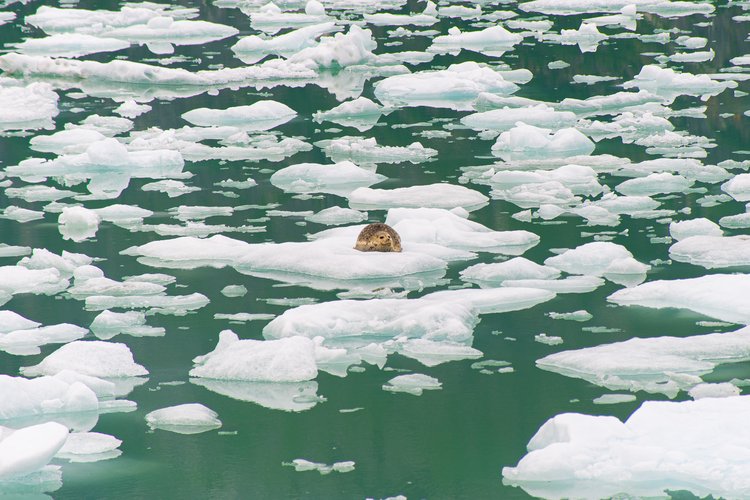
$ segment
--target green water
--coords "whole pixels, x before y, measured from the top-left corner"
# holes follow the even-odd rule
[[[379,498],[401,494],[411,498],[528,498],[522,489],[502,485],[501,468],[515,465],[526,452],[527,441],[548,418],[563,412],[612,415],[625,420],[644,400],[664,397],[639,393],[635,402],[603,406],[591,402],[607,390],[536,368],[534,361],[552,352],[614,342],[632,337],[683,336],[714,331],[695,324],[704,317],[685,311],[613,307],[605,297],[622,287],[609,282],[590,294],[560,294],[552,301],[522,312],[484,315],[475,332],[473,345],[491,359],[511,362],[513,373],[486,375],[471,367],[472,360],[453,362],[430,368],[398,355],[389,356],[387,367],[428,374],[441,380],[444,388],[415,397],[383,391],[380,387],[397,373],[367,365],[366,371],[341,378],[322,373],[317,377],[318,393],[327,400],[300,414],[276,411],[220,395],[188,381],[193,358],[214,349],[220,331],[229,327],[242,338],[261,339],[263,320],[240,324],[214,319],[214,313],[282,313],[286,307],[266,304],[267,298],[313,298],[319,301],[336,300],[335,294],[243,275],[232,269],[167,270],[147,267],[118,252],[128,247],[166,238],[150,233],[136,233],[102,222],[95,239],[76,244],[61,238],[53,213],[43,220],[24,223],[0,219],[0,243],[89,254],[111,279],[149,272],[165,272],[178,278],[169,295],[201,292],[212,301],[205,308],[182,317],[155,315],[147,323],[167,329],[163,338],[117,337],[150,372],[149,379],[126,397],[139,405],[136,411],[101,415],[93,430],[121,438],[121,457],[103,462],[63,464],[63,487],[51,494],[56,498]],[[642,53],[679,51],[675,44],[644,44],[635,39],[609,39],[594,53],[582,54],[577,46],[562,46],[528,39],[498,60],[471,52],[440,56],[411,70],[440,68],[459,61],[502,62],[532,71],[534,78],[515,95],[549,101],[612,94],[654,59]],[[176,198],[139,189],[149,179],[134,179],[117,201],[155,211],[148,223],[174,223],[166,210],[181,205],[221,206],[279,204],[278,210],[319,210],[332,206],[346,206],[346,200],[332,195],[296,199],[269,184],[270,173],[290,164],[329,161],[318,147],[280,162],[187,162],[185,170],[195,175],[186,182],[202,190]],[[436,161],[420,164],[379,165],[378,172],[389,178],[378,187],[392,188],[444,181],[456,183],[464,167],[493,164],[489,141],[478,139],[475,131],[457,129],[446,139],[426,139],[412,134],[441,125],[394,128],[397,124],[423,123],[441,117],[456,123],[466,113],[420,107],[396,110],[365,134],[383,145],[407,145],[416,140],[439,151]],[[352,129],[312,122],[311,115],[339,104],[326,90],[310,85],[300,88],[222,90],[217,94],[151,102],[152,111],[135,119],[135,129],[182,127],[181,114],[197,107],[226,108],[268,98],[283,102],[299,113],[296,118],[276,130],[312,142],[342,135],[361,135]],[[648,15],[638,23],[639,34],[678,27],[692,36],[705,36],[717,54],[711,62],[682,64],[684,70],[695,74],[718,72],[730,58],[748,53],[747,24],[730,20],[743,10],[718,1],[715,15],[668,19]],[[745,157],[735,151],[748,148],[747,97],[735,97],[731,90],[707,100],[707,119],[671,118],[676,129],[712,138],[718,147],[710,149],[706,164]],[[602,230],[584,226],[579,218],[565,218],[563,224],[524,223],[510,218],[519,208],[495,199],[487,207],[472,213],[471,218],[495,230],[526,229],[541,236],[541,243],[523,255],[540,264],[554,248],[571,248],[593,239],[580,233]],[[224,426],[219,430],[190,436],[148,429],[143,416],[157,408],[197,401],[218,412]],[[84,310],[82,302],[56,297],[21,295],[3,307],[45,324],[66,322],[87,327],[98,313]],[[651,244],[650,236],[668,236],[668,224],[625,217],[613,241],[627,247],[641,263],[668,258],[668,244]],[[80,88],[73,82],[61,95],[56,131],[91,114],[111,115],[118,103],[102,97],[71,98]],[[301,217],[270,217],[265,233],[228,235],[249,242],[304,241],[306,234],[327,228],[311,223],[300,225]],[[177,47],[175,54],[203,60],[181,64],[187,69],[203,69],[212,64],[241,65],[229,49],[234,38],[202,45]],[[735,201],[704,209],[695,201],[703,195],[688,194],[664,200],[661,208],[692,207],[691,217],[718,218],[745,210]],[[180,2],[200,9],[202,19],[237,26],[243,36],[252,33],[246,16],[235,9],[218,9],[209,2]],[[0,169],[41,154],[28,150],[29,136],[0,136]],[[320,462],[356,461],[356,470],[349,473],[298,472],[281,464],[299,458]],[[43,3],[10,6],[20,19],[0,27],[0,41],[13,42],[38,33],[35,28],[20,27],[24,14],[32,13]],[[675,262],[652,266],[648,280],[692,277],[707,273],[701,268]],[[598,142],[595,154],[607,153],[637,161],[651,158],[641,147],[615,140]],[[252,177],[259,183],[234,200],[215,193],[218,180]],[[57,347],[47,345],[40,356],[19,357],[0,352],[0,373],[17,375],[20,366],[35,364]],[[405,38],[401,47],[383,47],[389,28],[373,27],[381,51],[425,50],[429,37]],[[259,209],[207,221],[237,227],[266,214]],[[545,312],[568,312],[586,308],[595,318],[586,323],[550,319]],[[444,287],[461,284],[457,273],[472,263],[493,261],[493,255],[482,254],[473,262],[451,264]],[[621,80],[588,86],[571,83],[573,74],[615,75]],[[145,48],[135,46],[115,54],[134,61],[155,59]],[[750,366],[741,363],[724,369],[721,378],[750,378]],[[225,298],[219,290],[234,283],[246,286],[249,294],[241,298]],[[577,28],[584,16],[554,17],[555,29]],[[564,338],[562,346],[549,346],[533,341],[539,332]],[[38,209],[43,205],[0,196],[0,203]],[[681,96],[672,107],[679,109],[700,105],[700,99]],[[81,2],[79,8],[118,8],[118,2]],[[586,325],[618,329],[610,334],[581,331]],[[625,179],[600,174],[600,182],[613,186]],[[550,71],[548,62],[566,60],[571,67]],[[511,2],[497,7],[532,18]],[[421,12],[423,4],[410,1],[402,12]],[[370,221],[383,220],[385,212],[370,210]],[[87,209],[108,206],[108,201],[86,202]],[[363,96],[373,98],[372,79],[365,86]],[[444,32],[454,23],[445,19],[435,28]],[[89,59],[107,61],[112,55],[88,55]],[[710,185],[708,194],[720,194],[718,185]],[[12,265],[17,259],[4,258],[0,265]],[[469,185],[487,194],[487,186]]]

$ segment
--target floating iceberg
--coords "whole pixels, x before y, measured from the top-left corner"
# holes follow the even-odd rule
[[[670,256],[674,260],[702,266],[708,269],[750,265],[750,236],[746,235],[729,236],[713,235],[698,235],[685,238],[672,245],[669,250]]]
[[[222,110],[204,108],[194,109],[183,114],[181,117],[192,124],[205,127],[228,126],[234,126],[244,130],[268,130],[284,123],[295,117],[297,113],[286,105],[278,102],[270,101],[259,101],[249,106],[238,106]]]
[[[375,96],[386,105],[401,106],[422,106],[445,107],[458,110],[471,109],[471,103],[483,92],[500,95],[509,95],[515,92],[519,87],[503,78],[502,74],[486,66],[473,62],[465,62],[449,66],[446,70],[416,72],[412,74],[391,76],[376,83]]]
[[[74,432],[69,435],[67,440],[63,446],[54,457],[59,458],[66,459],[72,462],[92,462],[110,459],[120,456],[122,452],[118,449],[122,441],[110,435],[94,432]]]
[[[369,170],[360,167],[349,161],[342,161],[332,165],[326,165],[311,163],[304,163],[289,166],[277,171],[271,176],[270,181],[273,185],[287,192],[298,193],[314,193],[319,192],[336,194],[344,197],[359,187],[368,187],[386,179],[386,177]]]
[[[437,390],[442,388],[442,384],[438,379],[422,374],[409,374],[407,375],[401,375],[393,378],[383,385],[383,390],[391,392],[402,392],[418,396],[422,395],[424,390]]]
[[[65,443],[68,438],[68,427],[55,422],[50,422],[27,427],[14,431],[7,428],[0,428],[0,481],[15,477],[22,476],[35,472],[46,466]]]
[[[394,208],[389,210],[385,223],[393,227],[401,236],[402,241],[437,244],[451,248],[472,251],[484,251],[517,255],[536,245],[541,239],[535,234],[524,230],[506,231],[494,231],[478,223],[468,220],[468,213],[460,209],[448,210],[437,208]]]
[[[248,64],[252,64],[260,60],[267,55],[279,55],[287,58],[305,48],[316,44],[316,39],[320,36],[337,30],[336,24],[332,22],[328,22],[302,27],[272,38],[262,38],[256,35],[247,36],[239,39],[232,49],[239,58]]]
[[[165,150],[128,152],[126,147],[113,138],[90,144],[85,153],[61,156],[52,160],[34,158],[26,160],[15,166],[6,167],[6,173],[10,176],[25,179],[36,179],[52,177],[67,177],[73,179],[90,179],[87,189],[94,195],[104,198],[115,198],[128,186],[131,178],[159,178],[179,176],[185,164],[179,152]]]
[[[546,129],[536,127],[520,122],[511,129],[500,134],[496,142],[492,147],[493,154],[507,160],[511,159],[516,160],[534,158],[561,158],[579,155],[589,155],[594,151],[595,147],[594,143],[578,130],[574,128],[563,128],[554,133]]]
[[[368,217],[367,213],[347,208],[335,206],[324,209],[312,215],[306,216],[305,219],[314,223],[330,225],[335,225],[357,223],[365,221]]]
[[[742,274],[713,274],[696,278],[652,281],[629,289],[619,290],[608,297],[609,301],[622,305],[637,305],[659,309],[664,308],[682,308],[723,321],[742,324],[750,324],[750,316],[746,303],[750,293],[750,275]]]
[[[553,267],[540,265],[522,257],[516,257],[505,262],[485,264],[483,263],[477,264],[463,270],[460,274],[462,280],[470,282],[476,283],[483,287],[500,286],[507,280],[525,280],[529,279],[540,280],[554,280],[560,276],[561,271]]]
[[[308,338],[298,336],[270,341],[240,340],[234,332],[226,330],[221,332],[218,344],[212,352],[194,359],[195,366],[190,372],[191,377],[227,380],[265,382],[301,382],[314,379],[318,372],[316,360],[316,344]]]
[[[511,50],[516,44],[520,43],[523,39],[521,35],[510,32],[501,26],[492,26],[482,30],[469,32],[463,32],[457,27],[450,28],[447,35],[438,36],[433,39],[433,43],[427,51],[439,53],[456,52],[462,49],[483,53],[490,55],[501,55],[506,51]]]
[[[389,110],[364,97],[359,97],[353,100],[345,102],[329,110],[317,112],[312,116],[316,122],[330,121],[345,126],[353,127],[362,132],[368,130],[374,126],[383,114],[388,112]]]
[[[458,185],[442,183],[425,185],[391,189],[381,189],[359,188],[348,194],[350,208],[361,209],[420,208],[434,208],[453,209],[459,207],[469,211],[479,209],[487,204],[488,198],[477,191]]]
[[[84,375],[109,378],[136,377],[148,374],[148,370],[134,362],[130,349],[124,344],[100,341],[76,341],[65,345],[46,357],[39,364],[20,368],[24,376],[54,375],[64,370],[71,370]]]
[[[327,155],[337,162],[347,160],[363,164],[394,163],[400,163],[404,162],[419,163],[426,161],[437,155],[437,151],[431,148],[425,148],[420,142],[415,142],[407,146],[382,146],[378,145],[375,138],[365,138],[345,136],[330,140],[321,141],[315,144],[323,149]]]
[[[664,68],[654,65],[647,65],[642,67],[638,75],[634,79],[623,84],[626,89],[635,87],[663,97],[665,101],[672,102],[678,95],[690,95],[701,96],[704,100],[713,95],[719,94],[727,88],[735,86],[736,82],[720,82],[712,79],[707,75],[695,75],[688,73],[680,73],[668,68]]]
[[[705,218],[698,218],[677,222],[671,222],[669,226],[669,231],[672,238],[679,241],[694,236],[706,236],[719,237],[723,236],[723,232],[717,224]]]
[[[571,274],[576,274],[596,276],[602,276],[617,283],[632,285],[644,281],[650,266],[635,260],[632,254],[623,246],[610,242],[594,242],[581,245],[574,249],[568,250],[559,255],[551,257],[545,260],[545,265],[553,267]]]
[[[646,402],[624,422],[609,416],[593,416],[571,413],[558,415],[547,421],[532,438],[527,446],[529,453],[521,459],[516,467],[504,467],[504,483],[521,487],[533,496],[548,498],[572,497],[605,498],[624,493],[641,497],[661,497],[668,491],[686,490],[699,497],[712,496],[739,498],[750,494],[750,485],[746,479],[749,472],[744,449],[750,438],[742,420],[750,413],[750,396],[737,396],[678,402]]]
[[[569,111],[557,111],[543,103],[531,107],[505,108],[471,114],[461,118],[461,123],[476,130],[487,130],[504,131],[512,129],[518,122],[537,127],[552,129],[559,129],[574,126],[577,120],[576,114]]]
[[[221,427],[222,423],[218,418],[218,414],[212,410],[201,404],[195,403],[190,404],[185,404],[164,408],[150,412],[145,417],[147,423],[151,429],[160,429],[183,434],[195,434],[209,431]]]
[[[0,130],[50,129],[54,128],[53,118],[58,115],[58,96],[50,84],[41,82],[31,83],[25,86],[8,79],[0,79]]]
[[[95,236],[99,226],[101,219],[97,213],[83,207],[65,207],[62,211],[58,219],[58,228],[64,240],[70,239],[77,243]]]
[[[27,39],[22,42],[13,45],[14,49],[24,54],[60,57],[79,57],[94,53],[118,51],[130,47],[130,42],[113,38],[108,38],[89,35],[65,33],[66,34],[58,34],[42,38]]]

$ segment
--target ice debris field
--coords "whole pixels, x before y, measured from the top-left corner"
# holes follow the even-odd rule
[[[750,235],[750,86],[750,2],[653,0],[321,0],[227,0],[158,2],[2,0],[0,12],[0,496],[88,498],[654,498],[750,498]],[[402,253],[359,252],[352,247],[362,227],[383,221],[400,233]]]

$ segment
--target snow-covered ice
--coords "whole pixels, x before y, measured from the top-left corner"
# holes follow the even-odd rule
[[[218,417],[217,413],[203,405],[198,403],[188,403],[152,411],[148,413],[145,417],[147,423],[151,429],[160,429],[183,434],[195,434],[209,431],[215,429],[220,428],[222,424]]]

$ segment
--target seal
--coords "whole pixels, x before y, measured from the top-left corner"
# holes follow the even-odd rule
[[[373,223],[364,227],[359,234],[354,248],[359,251],[396,252],[402,252],[401,243],[399,235],[393,228],[386,224],[382,223]]]

